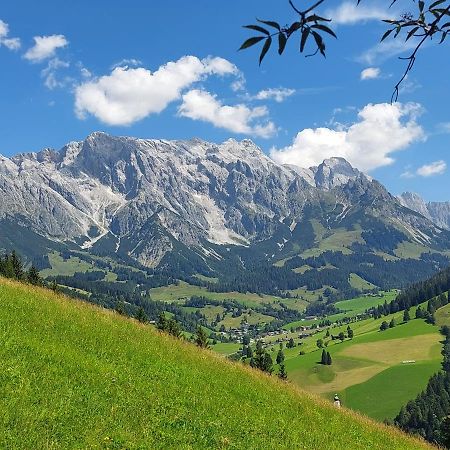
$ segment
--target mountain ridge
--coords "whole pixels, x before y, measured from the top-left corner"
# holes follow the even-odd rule
[[[0,160],[0,222],[11,229],[17,223],[21,235],[32,232],[49,241],[39,251],[44,254],[57,246],[89,255],[107,257],[148,268],[174,272],[177,278],[201,274],[214,277],[239,270],[249,279],[256,276],[257,266],[268,266],[295,257],[317,257],[329,251],[349,257],[359,255],[354,261],[376,257],[380,265],[386,265],[383,261],[402,259],[403,248],[414,251],[414,258],[425,261],[431,258],[438,266],[443,264],[442,250],[450,249],[450,233],[437,226],[428,218],[406,207],[377,181],[357,170],[342,158],[330,158],[318,166],[308,169],[277,164],[250,140],[237,141],[232,138],[218,145],[198,139],[175,141],[112,136],[96,131],[82,141],[69,143],[59,151],[47,149],[37,153],[25,153]],[[6,241],[0,235],[0,247],[11,248],[21,237],[12,237]],[[290,272],[279,267],[278,272],[285,280],[293,277]],[[289,286],[307,281],[298,274]],[[271,289],[287,289],[287,285],[279,281]]]

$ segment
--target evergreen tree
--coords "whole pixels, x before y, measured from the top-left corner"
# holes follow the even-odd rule
[[[142,307],[139,307],[136,314],[135,318],[140,322],[142,323],[146,323],[148,320],[148,319],[147,315]]]
[[[285,358],[284,353],[282,349],[283,348],[280,348],[277,354],[276,361],[277,364],[281,364],[283,363]]]
[[[316,344],[319,349],[322,348],[323,348],[324,344],[322,339],[318,339],[316,343]]]
[[[442,421],[440,427],[441,440],[443,445],[445,445],[446,448],[450,448],[450,415],[447,415]]]
[[[33,264],[27,272],[26,276],[28,283],[39,286],[42,284],[42,280],[38,271],[34,265]]]
[[[290,338],[286,346],[288,348],[293,348],[295,347],[295,343],[293,338]]]
[[[253,358],[253,351],[250,345],[248,347],[247,345],[246,352],[246,357],[249,358]]]
[[[279,372],[278,373],[278,377],[283,380],[287,380],[288,377],[287,374],[284,363],[282,364],[280,364]]]
[[[328,364],[327,353],[325,350],[322,350],[321,360],[321,364],[323,365],[327,365]]]
[[[195,342],[198,347],[203,348],[209,348],[208,337],[203,327],[202,326],[198,326],[195,338]]]
[[[243,345],[249,345],[250,343],[250,336],[247,334],[243,336],[242,341]]]
[[[59,290],[58,284],[57,284],[55,280],[53,280],[50,284],[50,289],[54,291],[54,292],[58,292]]]
[[[325,364],[329,365],[332,365],[332,358],[329,352],[328,351],[326,356],[327,358],[327,363]]]
[[[407,322],[410,321],[410,310],[409,308],[404,310],[403,318],[403,322]]]
[[[389,328],[391,328],[395,327],[395,320],[396,319],[392,318],[389,324]]]
[[[267,373],[272,374],[273,370],[273,363],[272,358],[268,352],[265,352],[264,355],[263,359],[263,363],[262,370]]]
[[[122,300],[118,300],[116,304],[115,309],[116,312],[121,315],[126,315],[125,305],[123,301]]]
[[[345,339],[345,335],[344,332],[340,332],[338,336],[338,338],[342,341],[346,340]]]
[[[14,278],[18,280],[22,280],[24,275],[23,265],[21,259],[14,250],[11,253],[10,257],[14,272]]]
[[[420,305],[419,305],[416,310],[415,314],[415,318],[418,319],[423,318],[423,311]]]
[[[383,321],[380,326],[380,331],[384,331],[388,329],[389,328],[389,324],[385,321]]]
[[[173,336],[177,338],[181,338],[183,335],[182,330],[180,325],[174,318],[170,318],[167,323],[167,332]]]
[[[168,322],[166,317],[164,313],[161,313],[158,318],[158,320],[156,324],[157,329],[158,329],[161,331],[167,332],[168,330]]]
[[[353,339],[354,335],[354,333],[352,329],[350,327],[348,330],[348,337],[349,339]]]

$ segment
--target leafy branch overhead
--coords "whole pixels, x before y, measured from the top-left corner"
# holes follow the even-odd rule
[[[327,25],[333,19],[322,17],[316,13],[317,8],[323,4],[326,0],[319,0],[303,11],[297,8],[292,0],[288,0],[290,6],[295,13],[296,19],[289,25],[281,25],[277,22],[272,20],[263,20],[257,19],[257,24],[247,25],[243,27],[261,33],[249,38],[242,44],[239,50],[247,49],[261,42],[262,46],[259,58],[260,65],[275,41],[277,41],[279,55],[282,55],[288,42],[293,40],[293,36],[297,36],[297,43],[300,53],[305,53],[307,47],[313,49],[304,56],[312,56],[319,53],[325,57],[325,36],[329,35],[337,39],[335,32]],[[417,39],[417,45],[409,56],[400,58],[408,61],[405,71],[394,89],[392,100],[397,101],[400,86],[412,69],[415,62],[417,53],[427,39],[432,39],[437,35],[440,44],[444,42],[450,30],[450,21],[445,21],[446,17],[450,18],[450,0],[439,0],[431,2],[427,8],[423,0],[416,2],[411,0],[417,11],[416,15],[410,12],[402,14],[398,20],[387,19],[382,21],[392,26],[382,35],[381,42],[390,37],[397,38],[402,32],[406,33],[405,42],[413,38]],[[393,0],[390,6],[394,5],[398,0]],[[357,0],[358,6],[361,0]]]

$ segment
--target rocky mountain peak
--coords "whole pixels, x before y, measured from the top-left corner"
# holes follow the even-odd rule
[[[430,220],[438,226],[442,228],[450,230],[450,202],[426,202],[419,194],[410,192],[405,192],[398,196],[397,198],[402,205],[421,214]]]
[[[358,178],[361,174],[360,171],[352,167],[348,161],[341,157],[333,157],[325,160],[317,168],[311,168],[315,173],[314,177],[316,184],[316,186],[322,189],[328,190],[347,183],[351,180]]]

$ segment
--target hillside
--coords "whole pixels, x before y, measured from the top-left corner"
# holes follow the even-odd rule
[[[373,449],[410,449],[429,448],[426,444],[345,410],[337,410],[329,404],[276,379],[227,361],[211,352],[198,350],[191,345],[160,335],[149,327],[88,304],[71,300],[42,289],[29,287],[2,279],[0,283],[0,337],[1,341],[0,426],[0,447],[20,449],[41,448],[238,448]]]

